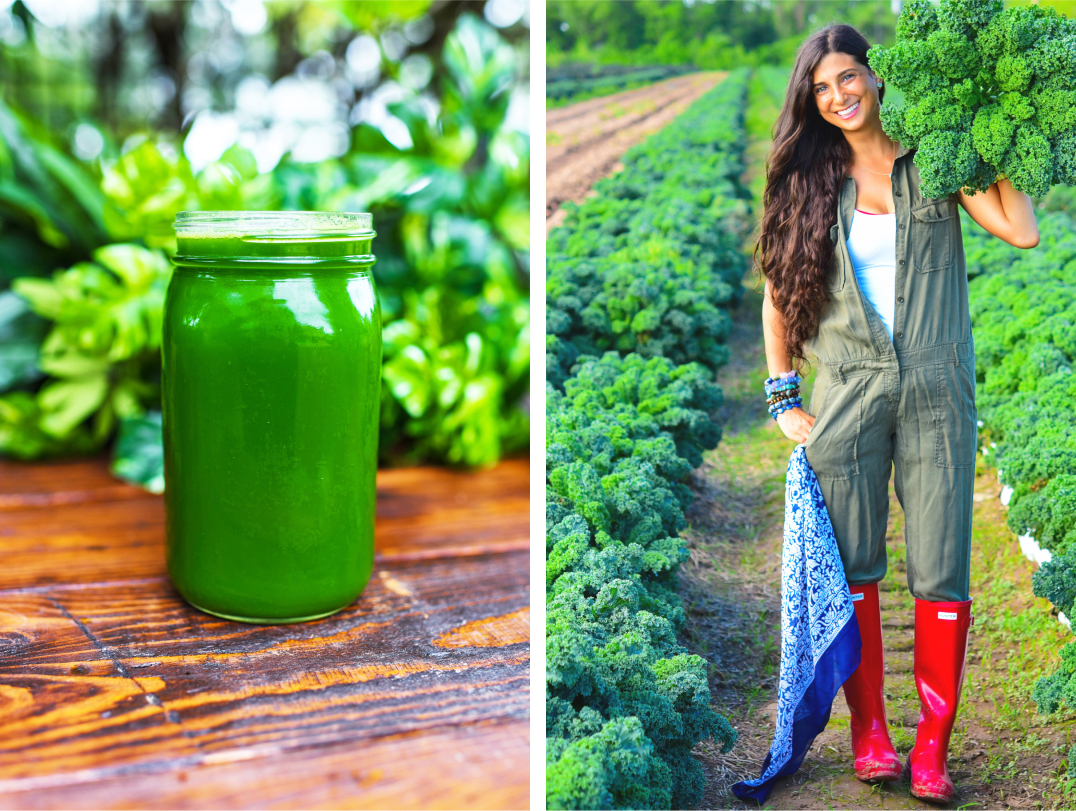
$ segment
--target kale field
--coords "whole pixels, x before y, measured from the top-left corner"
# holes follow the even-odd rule
[[[772,735],[780,644],[780,548],[784,470],[792,446],[764,411],[760,383],[766,373],[755,279],[746,273],[772,123],[781,103],[787,70],[736,70],[670,124],[623,156],[624,169],[598,183],[592,195],[549,234],[547,275],[547,798],[549,808],[746,807],[726,791],[733,781],[758,774]],[[975,340],[981,449],[976,469],[972,585],[975,608],[964,695],[949,758],[958,789],[952,808],[1074,807],[1076,793],[1076,648],[1066,617],[1076,612],[1076,333],[1076,194],[1056,186],[1036,203],[1041,235],[1039,247],[1020,251],[991,236],[961,213]],[[852,778],[847,709],[838,697],[829,727],[817,740],[799,773],[774,790],[771,808],[930,807],[909,796],[907,782],[871,787]],[[912,605],[905,581],[902,512],[893,496],[887,537],[890,571],[882,585],[890,733],[904,755],[914,740],[919,707],[911,672]]]
[[[731,75],[667,127],[624,155],[624,170],[596,185],[596,196],[572,210],[549,238],[547,337],[547,783],[550,808],[663,808],[696,806],[704,792],[704,771],[690,751],[701,740],[712,739],[728,750],[736,733],[712,706],[705,660],[688,652],[676,638],[686,619],[674,572],[689,553],[679,535],[692,494],[685,483],[687,475],[720,440],[710,415],[722,402],[712,371],[727,359],[728,307],[739,298],[746,261],[737,249],[750,222],[750,207],[739,181],[745,138],[741,111],[746,97],[746,70]]]
[[[693,65],[665,65],[647,66],[567,64],[555,69],[547,70],[546,98],[548,109],[580,102],[587,99],[603,96],[646,85],[696,70]]]
[[[1008,509],[1007,522],[1025,555],[1041,565],[1033,579],[1035,595],[1051,600],[1066,627],[1076,599],[1076,417],[1072,405],[1076,391],[1076,239],[1076,196],[1071,188],[1055,187],[1040,204],[1040,245],[1032,251],[1020,251],[996,239],[965,219],[965,245],[970,281],[969,292],[975,332],[978,385],[977,400],[983,444],[980,452],[1003,486],[1001,501]],[[1076,710],[1076,643],[1069,642],[1061,651],[1061,663],[1055,673],[1037,683],[1032,695],[1042,712],[1054,713],[1063,705]],[[1076,774],[1076,749],[1068,756]]]

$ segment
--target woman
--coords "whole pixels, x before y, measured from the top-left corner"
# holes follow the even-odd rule
[[[785,436],[804,446],[833,523],[863,642],[861,665],[845,684],[857,778],[870,781],[899,779],[903,769],[887,732],[883,695],[883,653],[877,583],[885,576],[889,476],[894,468],[896,494],[905,512],[908,586],[915,599],[914,677],[922,703],[917,738],[908,760],[913,796],[947,803],[955,791],[945,762],[963,679],[971,603],[968,591],[976,435],[974,354],[957,202],[984,229],[1015,246],[1032,249],[1039,241],[1031,200],[1003,179],[975,196],[922,197],[912,150],[888,138],[878,116],[885,86],[867,66],[868,41],[852,26],[834,25],[812,35],[799,50],[775,133],[756,255],[766,281],[763,314],[771,410]],[[801,409],[794,365],[800,367],[809,352],[817,358],[817,379],[808,411]]]

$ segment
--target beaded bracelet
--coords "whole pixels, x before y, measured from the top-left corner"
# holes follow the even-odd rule
[[[772,383],[767,383],[764,390],[768,393],[780,390],[797,387],[802,382],[798,379],[792,379],[787,381],[781,381]]]
[[[778,415],[794,408],[800,407],[802,401],[796,400],[785,404],[771,408],[770,412],[776,422]]]
[[[799,378],[798,373],[794,370],[786,372],[782,372],[778,374],[777,378],[768,378],[766,382],[771,382],[786,381],[793,378]]]
[[[788,384],[786,385],[767,390],[767,395],[771,396],[787,391],[794,391],[798,390],[799,386],[797,385]]]
[[[796,371],[786,373],[782,373],[776,378],[767,378],[764,385],[767,395],[771,394],[775,391],[783,390],[798,387],[802,381]]]
[[[802,397],[797,394],[797,395],[771,403],[769,403],[767,407],[771,412],[777,408],[794,403],[802,403]]]
[[[799,386],[802,380],[795,370],[787,372],[782,372],[775,378],[766,378],[764,386],[767,397],[767,409],[775,421],[780,413],[802,406],[802,398],[799,390]]]
[[[792,388],[775,391],[769,395],[768,400],[778,399],[793,396],[799,392],[799,387],[792,387]]]
[[[767,406],[772,407],[787,402],[795,400],[803,401],[799,391],[796,391],[785,396],[777,398],[772,398],[767,401]]]
[[[787,397],[783,397],[777,400],[766,400],[766,404],[768,408],[773,409],[777,405],[781,405],[785,403],[794,401],[799,402],[803,402],[803,398],[797,391],[796,393]]]

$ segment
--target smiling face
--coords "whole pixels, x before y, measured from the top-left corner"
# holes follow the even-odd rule
[[[812,92],[820,113],[824,120],[846,131],[862,129],[874,118],[878,118],[879,104],[878,84],[875,74],[867,67],[848,54],[840,52],[833,52],[826,55],[817,66],[812,76]],[[847,115],[838,115],[839,110]]]

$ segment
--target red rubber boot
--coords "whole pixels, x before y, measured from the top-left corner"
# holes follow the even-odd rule
[[[921,701],[921,711],[915,744],[908,757],[907,769],[911,773],[911,795],[925,800],[946,803],[952,799],[955,789],[947,768],[947,757],[951,733],[955,722],[963,680],[969,628],[973,620],[970,600],[963,602],[932,602],[916,599],[915,605],[914,678]]]
[[[880,610],[877,583],[849,587],[862,641],[861,663],[844,684],[845,698],[851,714],[850,722],[855,772],[858,779],[865,781],[892,781],[900,778],[902,766],[889,737],[884,704],[884,662]]]

